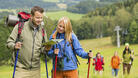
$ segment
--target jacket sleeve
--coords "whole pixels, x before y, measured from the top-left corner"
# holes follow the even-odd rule
[[[47,32],[45,30],[45,41],[47,42],[48,41],[47,36]]]
[[[72,34],[72,43],[74,51],[77,55],[83,58],[88,58],[88,53],[84,51],[79,42],[79,41],[75,35],[76,34]]]
[[[7,47],[11,49],[14,49],[15,44],[18,32],[18,25],[16,25],[13,29],[7,41]]]
[[[119,66],[121,63],[121,61],[118,55],[118,60]]]
[[[47,35],[46,31],[43,32],[45,33],[44,38],[45,42],[47,42],[48,41],[47,36]],[[41,50],[42,53],[45,52],[45,48],[42,44],[41,47],[42,45]],[[43,33],[42,32],[42,34],[43,34]]]
[[[54,44],[51,49],[51,50],[48,51],[47,55],[52,58],[54,55]],[[50,41],[52,38],[52,34],[49,39]]]

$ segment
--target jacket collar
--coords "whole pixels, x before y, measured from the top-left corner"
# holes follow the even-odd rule
[[[57,38],[61,39],[65,39],[65,33],[57,33]]]
[[[32,20],[29,20],[29,27],[34,30],[35,29],[37,29],[39,32],[40,28],[41,25],[37,26],[37,27],[33,24]]]

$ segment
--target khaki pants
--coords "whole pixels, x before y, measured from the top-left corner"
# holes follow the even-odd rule
[[[39,69],[37,70],[27,70],[20,68],[17,67],[16,70],[15,74],[15,78],[41,78],[40,74],[40,70]]]
[[[56,71],[56,78],[78,78],[78,74],[77,70],[70,70],[66,71]],[[54,78],[54,71],[52,71],[52,78]]]

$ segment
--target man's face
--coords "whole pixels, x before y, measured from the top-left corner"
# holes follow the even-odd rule
[[[34,17],[32,14],[31,19],[36,26],[40,25],[43,20],[43,13],[41,13],[38,11],[37,10],[34,14]]]

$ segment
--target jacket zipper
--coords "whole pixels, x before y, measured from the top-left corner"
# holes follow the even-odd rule
[[[37,29],[38,28],[34,29],[33,37],[33,41],[32,52],[31,64],[30,69],[32,68],[32,64],[34,53],[34,48],[35,38],[37,30]]]

